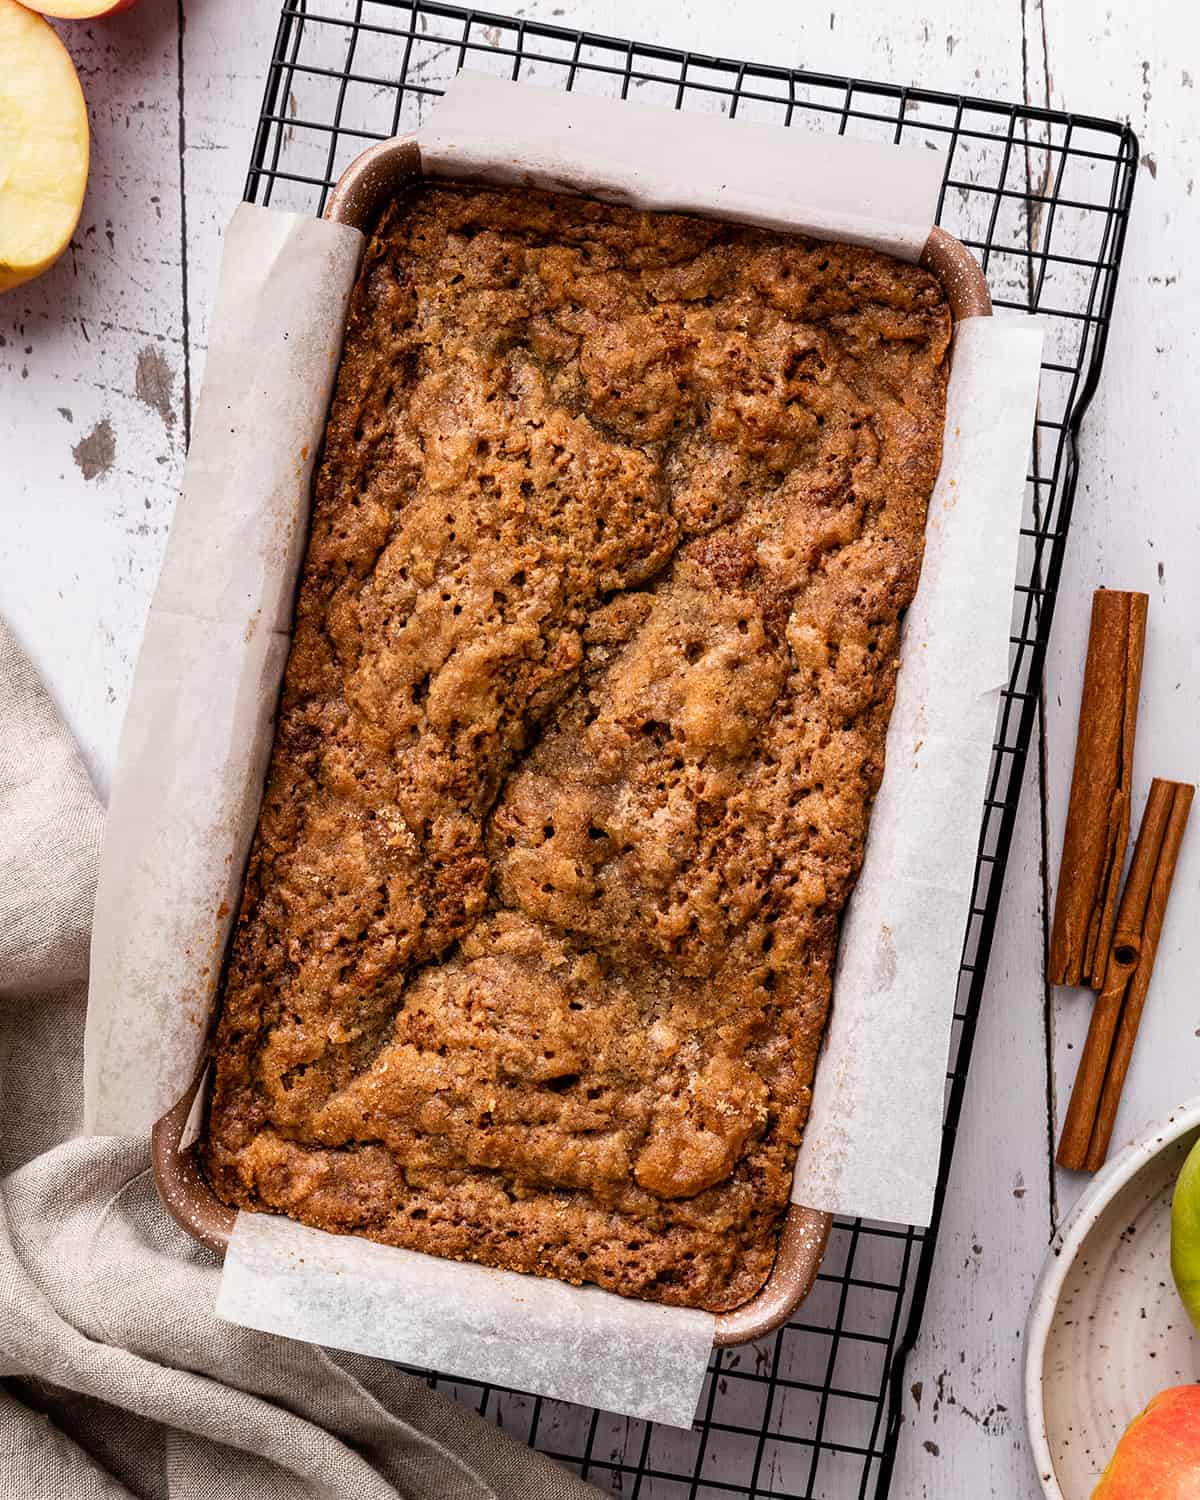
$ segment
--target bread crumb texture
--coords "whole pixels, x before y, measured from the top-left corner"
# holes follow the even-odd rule
[[[355,291],[324,451],[269,774],[228,967],[203,1163],[224,1201],[405,1247],[717,1311],[744,1303],[768,1277],[829,1002],[839,916],[860,866],[894,692],[899,620],[917,585],[927,500],[940,462],[950,316],[940,285],[923,270],[867,250],[555,195],[437,185],[388,206],[368,247]]]

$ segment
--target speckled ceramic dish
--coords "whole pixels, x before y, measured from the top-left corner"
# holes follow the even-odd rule
[[[1179,1167],[1200,1134],[1200,1097],[1184,1105],[1112,1160],[1088,1187],[1053,1242],[1035,1292],[1027,1328],[1025,1363],[1026,1426],[1043,1491],[1050,1500],[1087,1500],[1129,1421],[1162,1389],[1200,1379],[1200,1340],[1174,1290],[1169,1261],[1171,1196]]]

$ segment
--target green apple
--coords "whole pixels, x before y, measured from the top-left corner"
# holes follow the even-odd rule
[[[1171,1265],[1177,1290],[1194,1324],[1200,1330],[1200,1139],[1189,1152],[1177,1179],[1172,1200]]]

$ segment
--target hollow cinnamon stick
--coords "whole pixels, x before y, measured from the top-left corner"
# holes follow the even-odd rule
[[[1117,893],[1128,840],[1134,745],[1148,603],[1147,594],[1099,589],[1094,595],[1071,788],[1049,954],[1048,977],[1053,984],[1103,986],[1114,921]]]
[[[1135,850],[1119,907],[1102,990],[1097,997],[1056,1154],[1058,1165],[1069,1170],[1084,1171],[1109,1061],[1125,995],[1141,953],[1147,904],[1174,799],[1174,783],[1156,779],[1151,786],[1139,829]]]
[[[1128,988],[1111,1054],[1085,1164],[1086,1170],[1094,1173],[1105,1161],[1149,986],[1181,844],[1195,790],[1191,784],[1160,782],[1156,779],[1154,786],[1164,785],[1172,789],[1171,807],[1150,889],[1141,936],[1140,952]]]

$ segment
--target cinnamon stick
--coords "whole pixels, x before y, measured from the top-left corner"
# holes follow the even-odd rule
[[[1049,954],[1048,977],[1053,984],[1103,986],[1110,948],[1120,877],[1128,841],[1134,744],[1148,602],[1147,594],[1101,589],[1094,593],[1072,781]]]
[[[1102,990],[1097,997],[1055,1158],[1062,1168],[1084,1171],[1117,1027],[1130,979],[1136,971],[1143,944],[1143,930],[1153,881],[1174,799],[1174,783],[1156,779],[1150,788],[1117,917]]]
[[[1093,1172],[1099,1169],[1106,1157],[1149,986],[1181,844],[1195,790],[1189,783],[1160,782],[1156,779],[1154,786],[1164,785],[1172,790],[1172,802],[1149,892],[1136,967],[1130,980],[1106,1075],[1085,1164],[1086,1170]]]

